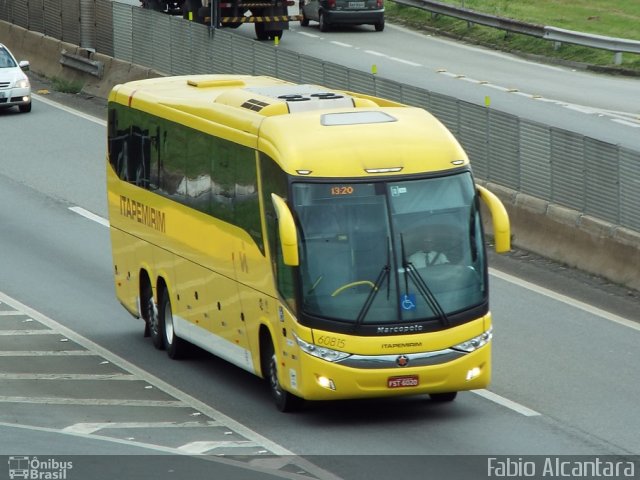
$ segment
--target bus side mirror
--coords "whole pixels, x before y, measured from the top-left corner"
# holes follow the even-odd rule
[[[482,186],[475,185],[481,198],[487,206],[492,216],[494,230],[495,246],[496,253],[504,253],[510,251],[511,247],[510,228],[510,224],[508,215],[504,206],[497,196]]]
[[[293,216],[286,203],[283,199],[272,192],[271,196],[278,220],[280,242],[282,250],[284,264],[290,266],[298,266],[299,262],[297,232]]]

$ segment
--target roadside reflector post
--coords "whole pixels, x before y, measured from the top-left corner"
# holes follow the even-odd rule
[[[622,52],[615,52],[614,55],[614,61],[615,65],[620,65],[622,62]]]

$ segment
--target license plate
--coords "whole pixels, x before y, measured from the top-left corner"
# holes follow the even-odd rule
[[[416,375],[410,375],[408,376],[396,376],[388,378],[387,383],[388,388],[396,388],[411,387],[415,387],[419,385],[419,377]]]
[[[365,8],[365,2],[348,2],[348,4],[349,8],[356,9],[361,9]]]

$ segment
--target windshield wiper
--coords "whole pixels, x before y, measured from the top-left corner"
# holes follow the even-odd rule
[[[443,326],[449,326],[449,319],[435,296],[421,275],[417,271],[412,262],[408,261],[406,255],[403,237],[401,233],[400,238],[401,245],[402,265],[405,282],[405,295],[408,295],[408,278],[411,277],[417,288],[431,309],[439,318]]]
[[[354,331],[362,324],[382,284],[389,275],[390,271],[390,251],[389,238],[387,238],[387,263],[382,268],[374,284],[358,314],[358,315],[354,324]],[[388,286],[387,291],[387,298],[390,296],[390,282],[386,282]]]

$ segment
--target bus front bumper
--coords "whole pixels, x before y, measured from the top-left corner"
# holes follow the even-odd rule
[[[301,352],[300,369],[305,372],[304,378],[296,372],[289,372],[296,377],[296,388],[286,388],[291,392],[308,400],[330,400],[401,396],[453,392],[485,388],[489,385],[491,377],[491,342],[470,353],[464,353],[454,360],[425,366],[386,368],[356,368],[326,361]]]

